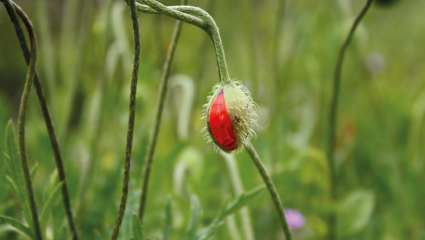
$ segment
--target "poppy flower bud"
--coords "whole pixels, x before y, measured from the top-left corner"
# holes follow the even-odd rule
[[[219,84],[215,87],[213,92],[205,109],[204,115],[207,122],[207,133],[210,138],[219,148],[226,152],[230,152],[239,148],[242,144],[246,142],[254,135],[257,121],[257,114],[255,105],[247,88],[237,82],[233,81],[223,84]]]

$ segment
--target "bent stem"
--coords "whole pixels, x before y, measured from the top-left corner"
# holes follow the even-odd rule
[[[367,0],[366,4],[362,9],[359,14],[356,18],[343,44],[340,49],[338,57],[334,74],[334,79],[332,91],[332,96],[330,109],[329,116],[329,129],[327,155],[329,169],[330,192],[331,202],[336,203],[338,199],[337,172],[335,158],[336,128],[337,130],[337,113],[339,100],[342,69],[345,57],[346,52],[351,42],[355,32],[360,23],[366,14],[371,5],[374,0]],[[335,211],[333,210],[330,215],[328,221],[328,239],[333,240],[337,239],[337,216]]]
[[[112,235],[112,240],[116,240],[118,237],[121,225],[124,217],[127,201],[129,190],[129,185],[131,164],[131,160],[133,141],[136,107],[136,102],[137,86],[139,69],[140,61],[140,53],[141,49],[140,44],[140,36],[139,25],[137,15],[136,4],[136,0],[130,0],[126,2],[128,2],[131,14],[132,27],[133,31],[134,43],[134,58],[131,82],[130,90],[129,113],[128,125],[126,142],[126,146],[124,171],[122,191],[121,196],[117,219],[116,220]]]
[[[159,97],[158,99],[153,131],[151,137],[146,154],[143,175],[143,181],[141,194],[140,198],[139,209],[139,214],[140,222],[143,223],[143,221],[148,192],[150,175],[155,151],[157,141],[160,128],[163,110],[168,88],[169,77],[171,69],[171,65],[174,58],[175,53],[177,45],[180,35],[182,27],[182,21],[177,21],[169,47],[163,69],[161,80]]]
[[[223,83],[230,81],[230,75],[228,69],[225,53],[222,41],[220,34],[219,29],[214,19],[210,16],[208,12],[198,7],[190,6],[172,6],[168,7],[154,0],[140,0],[147,5],[139,4],[138,8],[140,11],[154,14],[157,13],[161,13],[169,16],[183,21],[189,23],[198,27],[205,31],[209,36],[214,46],[220,81]],[[191,14],[195,15],[197,16],[192,16]]]
[[[42,114],[46,127],[53,152],[56,165],[56,168],[58,172],[59,181],[61,182],[63,204],[72,236],[72,240],[78,240],[78,235],[76,227],[74,223],[66,177],[64,166],[59,143],[57,139],[55,131],[48,107],[42,84],[38,77],[37,71],[35,69],[34,78],[34,84],[39,102]],[[16,34],[26,62],[28,65],[30,62],[30,51],[26,42],[25,36],[20,25],[17,17],[13,7],[8,1],[3,2],[6,9],[10,19],[14,26]]]
[[[262,178],[271,196],[273,202],[275,206],[280,222],[286,240],[292,240],[290,232],[285,216],[283,205],[276,188],[271,177],[267,171],[258,154],[254,147],[251,143],[245,144],[245,148],[251,158]]]
[[[6,0],[4,4],[11,4],[13,7],[13,11],[15,11],[23,22],[28,33],[30,44],[30,49],[31,53],[23,91],[20,102],[17,121],[18,129],[18,144],[22,168],[24,175],[32,218],[35,237],[38,240],[42,240],[42,235],[39,221],[39,217],[33,189],[31,176],[28,164],[25,134],[25,125],[27,106],[35,73],[35,69],[37,58],[37,46],[35,33],[31,21],[24,11],[16,4],[10,0]]]
[[[197,15],[203,19],[207,23],[205,30],[210,37],[213,43],[215,51],[217,64],[219,73],[220,80],[223,84],[230,81],[230,77],[227,64],[225,53],[222,41],[220,34],[219,29],[215,21],[208,12],[200,8],[191,6],[181,6],[180,10]]]

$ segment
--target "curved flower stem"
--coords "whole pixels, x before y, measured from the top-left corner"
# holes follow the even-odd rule
[[[329,116],[329,129],[327,154],[328,164],[329,166],[330,196],[333,203],[336,203],[338,199],[337,174],[335,159],[335,146],[336,140],[337,118],[337,112],[339,100],[340,85],[341,79],[342,69],[345,57],[346,50],[347,50],[351,42],[355,32],[358,26],[366,14],[371,5],[374,0],[367,0],[366,4],[362,9],[359,14],[356,18],[343,44],[340,49],[338,57],[334,74],[334,79],[332,91],[332,96],[330,109]],[[336,212],[332,211],[329,217],[328,222],[328,239],[333,240],[337,239],[337,219]]]
[[[116,240],[118,237],[121,225],[124,217],[127,201],[129,190],[129,185],[131,164],[131,160],[133,141],[136,107],[136,102],[137,86],[139,69],[140,61],[140,52],[141,50],[139,25],[137,15],[136,4],[136,0],[130,0],[126,2],[130,5],[129,6],[131,14],[131,18],[133,31],[134,43],[134,58],[131,82],[130,90],[129,113],[128,126],[127,133],[126,146],[124,172],[122,190],[118,214],[113,231],[111,240]]]
[[[179,11],[180,6],[166,6],[162,4],[159,2],[152,0],[137,0],[148,4],[149,4],[149,6],[138,2],[136,4],[138,12],[139,11],[150,14],[163,14],[168,16],[182,21],[196,26],[202,29],[206,29],[207,23],[203,20],[198,17],[193,16],[190,14],[185,13],[181,11]]]
[[[161,123],[162,115],[164,109],[164,105],[167,94],[168,87],[169,77],[171,70],[171,65],[173,60],[180,35],[182,27],[182,21],[177,21],[169,47],[164,65],[161,79],[160,88],[159,99],[158,97],[155,119],[154,123],[155,123],[148,147],[145,158],[144,170],[143,175],[143,182],[139,205],[139,217],[141,222],[143,223],[143,221],[148,192],[150,175],[155,151],[157,141]]]
[[[34,80],[34,84],[39,102],[43,118],[47,129],[55,160],[59,179],[62,184],[62,197],[65,210],[72,237],[73,240],[78,240],[78,235],[76,227],[74,223],[69,194],[64,166],[61,154],[59,142],[58,142],[53,124],[48,107],[42,84],[38,77],[37,73],[35,70]],[[17,17],[12,5],[8,1],[3,2],[8,14],[10,19],[14,26],[16,34],[18,38],[20,46],[27,64],[29,64],[31,55],[25,39],[25,36],[20,25]]]
[[[37,56],[37,46],[35,33],[31,21],[24,11],[16,4],[10,0],[5,0],[5,4],[11,4],[19,17],[23,22],[28,33],[30,44],[30,50],[31,54],[30,57],[23,91],[20,102],[18,116],[18,144],[22,167],[24,175],[32,218],[35,237],[35,239],[40,240],[42,239],[42,235],[39,221],[39,217],[32,184],[31,176],[28,164],[25,134],[25,127],[26,113],[33,80],[34,79]]]
[[[172,6],[168,7],[154,0],[140,0],[149,6],[142,5],[138,5],[138,9],[141,11],[151,13],[162,13],[175,18],[189,23],[197,26],[204,30],[210,37],[213,43],[215,51],[220,80],[223,83],[230,81],[230,75],[228,69],[225,53],[221,37],[220,36],[219,29],[213,18],[204,10],[198,7],[190,6]],[[195,17],[189,14],[198,15]]]
[[[220,34],[219,29],[214,19],[210,16],[208,12],[198,7],[188,6],[181,6],[180,9],[185,12],[191,13],[197,15],[203,19],[207,24],[207,28],[204,29],[209,35],[213,43],[215,50],[218,69],[221,82],[224,83],[230,81],[230,77],[227,64],[225,53],[222,41]]]
[[[284,209],[276,188],[271,177],[268,173],[257,152],[254,147],[250,142],[245,145],[246,152],[247,151],[261,176],[270,194],[280,221],[281,226],[285,236],[285,240],[292,240],[289,228],[287,222],[285,218]]]

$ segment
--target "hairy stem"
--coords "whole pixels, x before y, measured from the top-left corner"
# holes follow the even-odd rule
[[[133,142],[135,120],[136,106],[136,101],[137,87],[140,59],[141,45],[140,40],[139,21],[138,23],[136,4],[136,0],[130,0],[126,2],[128,2],[131,14],[131,18],[133,31],[134,43],[134,58],[131,82],[130,90],[129,113],[128,125],[126,143],[125,159],[124,168],[124,172],[122,190],[118,214],[113,231],[111,240],[116,240],[118,237],[121,225],[124,217],[127,201],[129,190],[130,171],[131,167],[131,161]]]
[[[337,172],[335,158],[336,128],[337,130],[337,113],[339,100],[342,69],[345,57],[346,52],[351,42],[355,32],[360,23],[366,14],[371,5],[374,0],[367,0],[366,4],[362,9],[359,14],[356,18],[345,40],[340,49],[338,57],[334,74],[334,78],[332,92],[332,96],[329,115],[329,129],[327,155],[329,170],[330,193],[330,197],[333,203],[336,204],[338,197]],[[331,211],[328,221],[328,239],[333,240],[337,239],[337,216],[335,211]]]
[[[164,105],[167,94],[168,87],[169,77],[171,71],[171,67],[180,35],[182,27],[182,21],[177,21],[169,47],[163,69],[160,86],[160,91],[157,106],[153,130],[148,147],[145,158],[142,189],[140,198],[139,209],[139,217],[141,222],[143,223],[144,215],[148,192],[150,175],[157,141],[159,133]]]
[[[204,29],[209,35],[213,43],[215,51],[218,69],[220,80],[223,83],[230,81],[230,74],[229,74],[227,62],[223,45],[218,26],[213,18],[204,10],[200,8],[191,6],[181,6],[180,10],[197,15],[203,19],[207,23],[207,27]]]
[[[39,102],[43,118],[48,132],[49,138],[53,152],[59,179],[61,183],[62,191],[62,195],[63,203],[65,210],[69,227],[72,235],[72,239],[76,240],[78,239],[78,235],[76,227],[74,223],[70,200],[65,171],[59,143],[57,139],[55,131],[48,107],[47,102],[42,84],[38,77],[37,73],[35,70],[34,80],[34,84]],[[27,64],[29,64],[31,55],[25,39],[25,36],[20,25],[14,10],[12,6],[6,1],[4,4],[7,11],[10,19],[14,26],[16,34],[18,38],[20,46]]]
[[[206,58],[205,56],[209,50],[210,42],[211,41],[209,36],[207,35],[208,36],[203,36],[202,39],[201,43],[197,51],[198,57],[197,55],[199,66],[198,64],[198,69],[196,74],[194,74],[194,80],[195,78],[198,82],[195,86],[195,93],[201,92],[201,88],[204,84],[204,80],[207,68],[207,66],[209,62],[209,58]],[[214,13],[216,9],[216,0],[207,0],[205,4],[205,10],[211,14],[215,14]],[[200,98],[199,96],[195,98],[194,106],[198,106],[200,105],[200,101],[204,101],[204,97]]]
[[[286,240],[292,240],[289,228],[287,222],[285,218],[284,209],[276,188],[271,177],[267,171],[258,154],[254,147],[251,143],[246,143],[245,148],[251,158],[262,178],[271,196],[273,202],[275,206],[280,222]]]
[[[179,11],[180,6],[170,6],[168,7],[154,0],[138,0],[144,3],[148,4],[149,5],[145,5],[138,2],[136,4],[138,11],[145,13],[152,14],[163,14],[168,16],[182,21],[196,26],[202,29],[205,29],[207,25],[205,21],[204,21],[198,17],[193,16],[190,14]]]
[[[204,30],[210,37],[213,43],[215,51],[219,75],[220,81],[223,83],[230,81],[230,75],[228,69],[225,53],[222,41],[220,35],[219,29],[213,18],[204,10],[198,7],[188,6],[172,6],[168,7],[154,0],[140,0],[149,6],[142,5],[138,5],[138,9],[141,11],[151,13],[162,13],[174,18],[184,21],[197,26]],[[192,16],[191,14],[195,15],[197,16]]]
[[[18,123],[18,145],[22,168],[24,176],[31,213],[35,237],[35,239],[40,240],[42,239],[42,234],[39,221],[39,217],[36,203],[33,189],[31,176],[28,164],[25,133],[25,124],[28,102],[34,77],[37,58],[37,46],[35,33],[31,21],[24,11],[16,4],[10,0],[5,0],[4,2],[5,6],[11,6],[13,14],[17,13],[17,14],[22,21],[28,33],[30,44],[30,55],[26,77],[23,91],[20,102],[17,121]]]

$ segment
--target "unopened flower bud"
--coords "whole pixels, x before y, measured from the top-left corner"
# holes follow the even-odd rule
[[[208,135],[217,146],[224,151],[230,152],[238,148],[249,140],[255,133],[257,118],[256,108],[248,90],[242,85],[234,81],[223,84],[218,84],[215,88],[210,98],[205,110],[205,117],[207,124]]]

